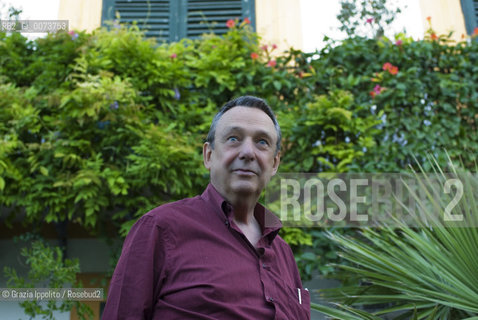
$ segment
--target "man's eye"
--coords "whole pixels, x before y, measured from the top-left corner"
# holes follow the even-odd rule
[[[268,141],[264,139],[260,139],[258,143],[262,145],[269,145],[269,142]]]
[[[234,142],[238,141],[237,137],[233,136],[230,137],[229,136],[227,140],[233,142]]]

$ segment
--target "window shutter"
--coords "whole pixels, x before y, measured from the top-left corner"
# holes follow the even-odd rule
[[[466,28],[468,34],[472,34],[474,30],[474,29],[478,27],[478,0],[461,0],[462,10],[464,15]]]
[[[120,16],[120,23],[131,23],[135,21],[140,29],[145,32],[146,37],[154,37],[159,41],[177,41],[184,37],[192,38],[196,38],[205,33],[225,34],[227,31],[226,21],[230,19],[237,19],[242,20],[246,17],[250,19],[253,29],[255,26],[255,19],[254,0],[211,0],[207,1],[203,0],[103,0],[103,5],[102,20],[104,25],[106,20],[115,20],[117,11]]]
[[[160,41],[169,41],[171,36],[170,32],[171,28],[170,5],[170,0],[104,0],[103,5],[103,23],[107,20],[114,20],[116,17],[116,12],[118,12],[120,16],[120,23],[132,24],[135,20],[140,30],[145,31],[146,37],[154,37]]]
[[[186,37],[191,38],[196,38],[202,34],[212,32],[216,34],[225,34],[228,30],[226,23],[228,19],[237,19],[242,20],[247,17],[252,21],[254,20],[252,15],[253,9],[250,5],[253,5],[253,1],[236,0],[220,1],[188,0],[187,11],[187,24]]]

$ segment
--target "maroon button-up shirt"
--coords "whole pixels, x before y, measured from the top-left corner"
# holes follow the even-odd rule
[[[220,195],[210,183],[204,193],[200,196],[163,205],[147,213],[133,226],[124,243],[123,250],[111,281],[109,292],[103,315],[103,319],[240,319],[274,319],[295,320],[310,319],[310,293],[303,289],[295,261],[291,249],[277,234],[281,226],[279,219],[260,204],[256,205],[254,214],[262,229],[262,236],[255,249],[232,220],[232,208]]]

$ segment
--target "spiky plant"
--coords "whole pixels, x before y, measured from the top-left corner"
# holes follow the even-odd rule
[[[453,175],[463,184],[463,193],[453,210],[453,214],[463,215],[464,219],[461,223],[448,223],[436,218],[445,215],[449,208],[449,204],[453,197],[444,193],[439,198],[431,191],[429,178],[422,178],[417,175],[420,190],[428,196],[425,201],[416,196],[418,204],[427,218],[415,216],[412,225],[395,220],[393,226],[385,226],[376,229],[368,228],[361,230],[361,238],[330,234],[330,238],[341,246],[342,256],[352,264],[338,266],[350,277],[356,277],[356,284],[323,291],[323,296],[338,307],[313,304],[312,308],[324,313],[335,319],[454,319],[478,320],[478,179],[476,175],[464,172],[459,172],[452,166]],[[435,177],[445,180],[449,178],[435,163]],[[365,308],[375,308],[375,312],[365,312]]]

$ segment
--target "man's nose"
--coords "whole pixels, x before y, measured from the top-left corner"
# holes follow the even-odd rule
[[[255,154],[254,143],[252,140],[253,139],[245,139],[241,145],[240,150],[239,157],[240,159],[250,161],[254,159],[255,158]]]

